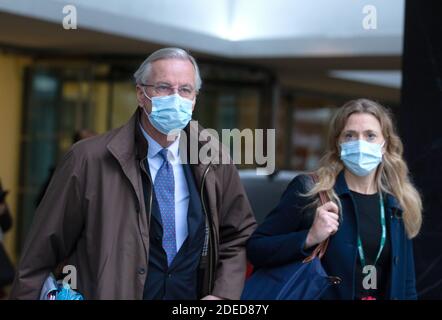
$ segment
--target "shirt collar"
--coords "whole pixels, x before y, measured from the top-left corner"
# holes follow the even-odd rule
[[[147,141],[148,143],[147,158],[151,159],[157,156],[159,152],[164,148],[146,132],[140,122],[139,126],[143,135]],[[168,151],[168,155],[172,157],[171,161],[174,161],[178,159],[179,153],[179,140],[180,136],[178,136],[176,140],[169,146],[167,147]]]

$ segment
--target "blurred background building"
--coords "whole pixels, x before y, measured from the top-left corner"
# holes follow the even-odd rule
[[[38,195],[52,168],[72,143],[72,135],[77,129],[87,128],[100,133],[125,124],[137,106],[132,75],[140,63],[154,50],[167,46],[176,46],[189,50],[197,59],[200,65],[203,81],[194,116],[203,126],[220,130],[224,128],[276,128],[276,169],[295,172],[314,168],[322,154],[329,121],[334,109],[350,99],[364,97],[377,100],[397,112],[400,104],[405,7],[405,0],[290,0],[212,0],[133,0],[129,1],[109,0],[0,0],[0,145],[1,149],[0,176],[5,187],[11,190],[8,201],[15,218],[15,229],[6,239],[7,248],[15,259],[19,253],[32,219]],[[74,12],[78,29],[64,29],[63,20]],[[369,21],[374,28],[364,27],[368,15],[374,13],[377,19]],[[75,12],[69,10],[68,5],[74,5]],[[246,165],[239,168],[248,169],[254,166]]]

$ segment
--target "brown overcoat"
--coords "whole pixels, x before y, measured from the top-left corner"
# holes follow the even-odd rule
[[[26,241],[11,293],[13,299],[38,299],[45,278],[62,262],[75,267],[77,272],[77,289],[87,299],[142,299],[145,281],[148,276],[150,201],[144,201],[142,175],[147,175],[143,162],[147,154],[147,143],[139,129],[139,112],[137,111],[126,125],[107,133],[78,142],[66,154],[57,168],[46,193],[36,212],[34,220]],[[190,165],[199,191],[206,216],[206,246],[200,264],[201,280],[199,297],[209,294],[228,299],[239,299],[243,286],[246,269],[245,243],[256,227],[255,219],[237,171],[233,164],[214,164],[213,158]],[[151,181],[147,179],[146,189],[149,200],[152,187]],[[185,128],[189,137],[193,126],[189,126]],[[208,143],[219,145],[215,140],[211,139]]]

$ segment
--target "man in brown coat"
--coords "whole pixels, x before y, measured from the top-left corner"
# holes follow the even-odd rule
[[[139,107],[127,124],[108,133],[78,142],[66,154],[59,165],[38,209],[24,248],[10,298],[38,299],[44,280],[61,264],[75,267],[76,289],[88,299],[239,299],[243,286],[246,269],[245,243],[257,225],[234,163],[218,161],[226,157],[216,139],[198,140],[198,151],[212,149],[211,153],[200,152],[196,163],[189,162],[191,139],[199,136],[202,129],[189,123],[201,82],[197,63],[186,51],[175,48],[165,48],[155,52],[146,59],[134,75]],[[184,129],[181,133],[172,129]]]

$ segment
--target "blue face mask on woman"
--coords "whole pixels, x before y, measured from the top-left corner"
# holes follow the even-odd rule
[[[347,169],[357,176],[366,176],[372,172],[382,161],[383,154],[382,153],[382,148],[384,144],[371,143],[363,140],[357,140],[343,143],[340,145],[341,149],[340,157]]]
[[[152,126],[160,132],[166,135],[175,130],[180,130],[187,126],[192,117],[192,111],[193,101],[182,97],[178,94],[176,94],[165,96],[148,97],[143,89],[144,94],[152,103],[152,109],[150,114],[148,114],[144,107],[142,108],[147,116]]]

